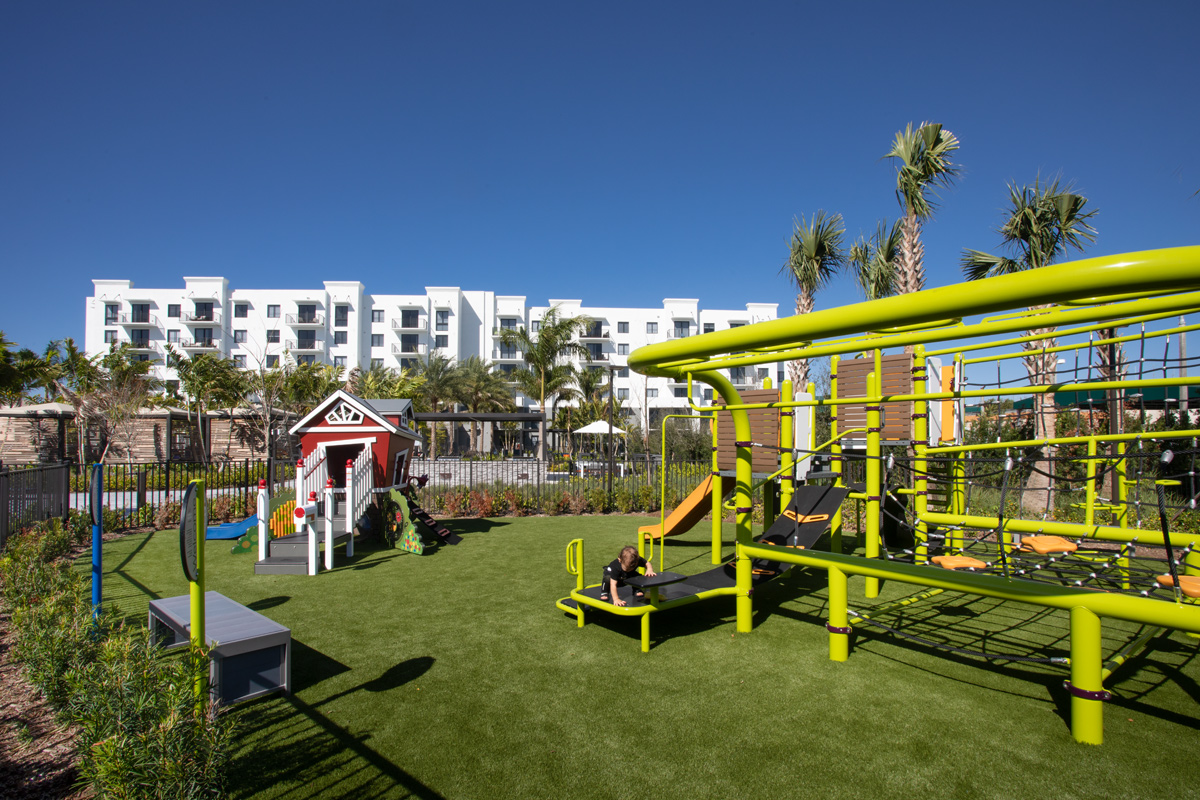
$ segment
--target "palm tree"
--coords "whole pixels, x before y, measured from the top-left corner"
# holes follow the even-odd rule
[[[941,186],[949,186],[961,169],[951,161],[951,154],[960,147],[956,137],[937,123],[922,123],[916,130],[910,122],[904,130],[896,133],[891,150],[883,156],[898,160],[896,194],[904,213],[901,222],[903,236],[897,264],[896,294],[907,294],[924,289],[923,248],[920,238],[922,223],[932,218],[937,204],[929,197],[929,190]]]
[[[219,407],[227,402],[236,380],[230,373],[238,372],[233,362],[210,353],[200,353],[189,358],[167,344],[167,364],[176,370],[182,390],[186,397],[189,422],[191,426],[193,413],[196,417],[195,428],[198,438],[200,459],[207,462],[209,456],[204,432],[207,410],[213,407]]]
[[[790,241],[789,257],[781,271],[790,277],[798,289],[795,310],[797,317],[812,312],[815,304],[815,295],[846,263],[846,255],[843,249],[844,225],[840,214],[828,215],[820,209],[809,223],[803,216],[794,222],[794,228]],[[797,359],[789,362],[789,375],[794,385],[802,392],[808,381],[808,359]]]
[[[485,360],[476,355],[472,355],[459,364],[456,394],[456,399],[466,407],[469,412],[480,413],[503,410],[513,405],[512,394],[504,377],[493,371],[492,366]],[[477,422],[473,419],[470,423],[470,451],[478,454]]]
[[[903,236],[901,222],[898,221],[889,227],[885,219],[877,225],[876,232],[870,240],[860,237],[850,249],[849,257],[856,283],[865,300],[874,300],[896,294],[896,275]]]
[[[419,391],[432,413],[436,413],[441,410],[441,405],[448,402],[452,403],[456,393],[458,380],[458,371],[451,359],[438,352],[431,352],[424,361],[419,361],[415,376],[423,380]],[[437,423],[430,423],[429,458],[437,459]]]
[[[562,317],[559,307],[555,306],[549,309],[542,319],[536,336],[531,335],[524,327],[500,330],[500,341],[503,346],[521,351],[526,368],[514,373],[514,379],[528,397],[536,398],[543,418],[539,423],[538,459],[545,460],[546,408],[547,398],[558,395],[569,389],[573,380],[568,359],[589,357],[590,353],[576,338],[590,328],[590,320],[582,317]]]
[[[1096,232],[1089,222],[1096,210],[1085,210],[1088,200],[1075,192],[1072,183],[1061,187],[1057,178],[1043,188],[1038,175],[1032,187],[1009,184],[1010,205],[1004,222],[998,230],[1002,244],[1013,256],[1000,256],[966,248],[959,262],[965,277],[971,280],[1032,270],[1053,263],[1070,250],[1082,252],[1087,245],[1095,241]],[[1056,352],[1046,352],[1056,346],[1057,341],[1049,336],[1055,328],[1047,327],[1029,331],[1044,338],[1021,344],[1026,353],[1022,359],[1032,385],[1042,385],[1052,382],[1056,369]],[[1055,434],[1048,410],[1053,401],[1051,396],[1041,393],[1034,395],[1035,439],[1044,439]],[[1047,476],[1035,471],[1030,477],[1029,489],[1047,491],[1047,508],[1052,507],[1052,492]]]

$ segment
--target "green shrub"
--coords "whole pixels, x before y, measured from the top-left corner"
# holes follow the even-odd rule
[[[161,530],[176,526],[178,526],[180,520],[181,506],[180,502],[176,501],[168,501],[157,507],[153,519],[153,523],[155,527]]]

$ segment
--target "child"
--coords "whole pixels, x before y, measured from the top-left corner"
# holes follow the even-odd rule
[[[618,558],[604,568],[603,580],[601,590],[601,600],[607,602],[611,601],[615,606],[625,606],[626,602],[618,596],[618,588],[625,585],[625,580],[638,574],[638,567],[645,567],[645,576],[652,576],[656,574],[651,564],[645,559],[638,556],[636,547],[626,546],[622,550]],[[639,590],[635,592],[635,598],[643,598],[643,593]]]

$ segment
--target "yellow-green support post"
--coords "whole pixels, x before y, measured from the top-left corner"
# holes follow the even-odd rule
[[[830,659],[834,661],[847,661],[849,653],[849,638],[850,628],[848,618],[848,583],[846,573],[836,567],[829,567],[828,572],[829,598],[830,611],[828,624]]]
[[[574,539],[568,544],[566,552],[566,565],[568,573],[576,577],[576,591],[582,592],[585,585],[584,574],[584,539]],[[576,602],[577,627],[583,628],[585,624],[585,616],[583,604]]]
[[[795,443],[795,415],[797,409],[790,407],[785,407],[781,413],[780,435],[781,459],[782,472],[780,478],[779,511],[786,509],[792,498],[794,491],[794,470],[795,456],[793,450]],[[791,380],[783,380],[780,385],[782,401],[791,403],[794,399],[793,386]],[[764,525],[764,531],[770,526]]]
[[[1128,466],[1125,456],[1128,446],[1126,441],[1118,441],[1117,446],[1117,460],[1114,466],[1114,484],[1116,491],[1116,509],[1114,524],[1121,528],[1128,529]],[[1119,572],[1122,577],[1122,589],[1130,589],[1131,561],[1129,554],[1118,558]]]
[[[190,581],[189,592],[190,627],[190,640],[194,649],[203,648],[206,643],[205,620],[205,566],[206,516],[206,483],[202,478],[191,481],[197,486],[194,494],[196,505],[195,509],[196,557],[196,580]],[[194,689],[197,711],[202,710],[207,692],[207,670],[201,670],[196,673]]]
[[[953,511],[949,513],[963,516],[966,512],[966,454],[960,454],[951,462],[951,490],[950,505]],[[952,551],[961,549],[964,543],[961,529],[953,528],[948,531],[946,544]]]
[[[913,463],[915,496],[914,500],[915,512],[919,521],[927,511],[928,501],[928,486],[926,453],[928,446],[929,429],[928,420],[928,401],[916,400],[913,407],[914,459]],[[914,394],[924,394],[927,388],[927,363],[924,345],[918,345],[914,348],[913,389]],[[919,563],[928,561],[928,525],[922,521],[917,523],[915,532],[916,544],[915,560]]]
[[[1071,647],[1070,684],[1068,688],[1071,692],[1071,721],[1073,738],[1080,743],[1099,745],[1103,743],[1103,699],[1106,695],[1102,683],[1101,624],[1099,616],[1087,608],[1077,606],[1070,609]]]
[[[1094,525],[1095,506],[1097,493],[1096,488],[1096,468],[1097,442],[1095,438],[1089,438],[1087,445],[1087,459],[1085,467],[1085,525],[1089,527]]]
[[[836,403],[830,403],[830,435],[831,470],[837,474],[833,484],[838,487],[844,487],[843,472],[842,449],[838,439],[838,416]],[[837,553],[843,553],[842,535],[843,531],[843,514],[840,506],[831,519],[831,551]],[[830,400],[836,400],[838,396],[838,368],[840,357],[834,354],[831,358],[830,389]]]
[[[880,541],[880,514],[882,494],[880,461],[881,455],[881,423],[879,383],[879,373],[871,372],[867,377],[866,391],[867,409],[866,417],[867,425],[865,484],[866,493],[865,554],[867,558],[878,558]],[[865,581],[865,598],[875,598],[879,595],[880,582],[878,578],[868,576]]]
[[[720,473],[718,453],[718,420],[717,415],[714,411],[712,418],[711,429],[712,435],[711,456],[712,490],[711,561],[712,565],[719,565],[722,561],[724,501],[723,479]]]

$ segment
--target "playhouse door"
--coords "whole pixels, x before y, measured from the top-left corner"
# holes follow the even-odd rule
[[[331,445],[326,448],[327,475],[333,479],[336,488],[345,488],[346,482],[346,461],[355,459],[361,451],[364,445],[359,444],[351,445]]]

